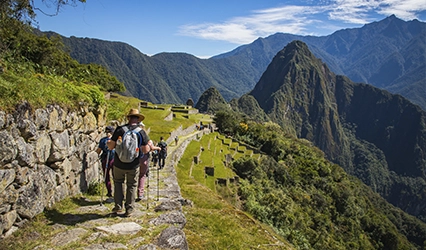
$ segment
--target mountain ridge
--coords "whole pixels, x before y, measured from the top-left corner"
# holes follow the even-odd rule
[[[201,59],[194,57],[190,61],[180,53],[162,53],[152,56],[143,55],[141,59],[136,56],[118,57],[109,61],[103,61],[91,50],[87,50],[84,57],[75,52],[91,46],[89,43],[83,46],[78,46],[76,40],[83,38],[67,38],[63,37],[64,43],[68,46],[72,56],[81,63],[100,63],[110,69],[113,74],[124,83],[128,90],[128,94],[132,93],[135,97],[156,103],[185,103],[189,97],[196,102],[203,92],[212,85],[220,91],[225,100],[229,101],[251,91],[277,52],[281,50],[285,45],[294,40],[300,40],[306,43],[315,56],[322,59],[334,73],[348,76],[352,81],[368,83],[402,95],[426,110],[426,71],[425,44],[421,34],[426,33],[426,24],[417,20],[409,21],[403,21],[392,15],[380,21],[367,24],[360,28],[345,29],[337,31],[330,35],[318,37],[310,36],[300,36],[289,34],[279,33],[263,38],[256,39],[253,43],[241,46],[232,51],[215,56],[208,59]],[[114,67],[114,62],[122,61],[126,67],[144,74],[127,70],[124,75],[121,69]],[[181,85],[190,87],[188,92],[177,95],[172,93],[181,91]],[[396,74],[397,79],[389,79],[389,75]],[[100,46],[110,46],[106,40]],[[144,88],[149,85],[148,90],[137,91]],[[135,53],[142,53],[134,48]],[[168,70],[164,71],[165,62]]]
[[[355,83],[345,76],[336,75],[328,69],[327,65],[313,55],[306,44],[300,41],[293,41],[276,55],[256,86],[248,95],[253,97],[273,122],[279,124],[284,131],[295,136],[310,140],[326,154],[327,158],[343,167],[348,173],[357,177],[393,204],[426,221],[426,169],[426,112],[399,95],[392,94],[368,84]],[[232,101],[235,110],[241,111],[240,106],[248,106],[242,101]]]

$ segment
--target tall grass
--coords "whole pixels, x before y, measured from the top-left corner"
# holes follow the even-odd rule
[[[2,110],[9,111],[13,110],[17,104],[25,101],[35,108],[45,107],[49,104],[58,104],[65,107],[73,108],[83,103],[90,106],[98,106],[106,104],[104,94],[98,86],[86,84],[79,82],[71,81],[61,76],[46,74],[46,75],[37,73],[33,70],[31,64],[22,64],[12,70],[5,70],[0,76],[0,107]]]

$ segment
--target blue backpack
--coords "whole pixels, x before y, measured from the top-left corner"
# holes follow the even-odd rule
[[[98,147],[102,149],[101,159],[104,160],[108,155],[108,151],[109,153],[109,160],[112,160],[114,157],[115,150],[109,150],[107,145],[107,141],[110,139],[107,137],[105,137],[100,140],[99,145]]]
[[[115,148],[117,155],[121,162],[126,163],[130,163],[134,161],[135,159],[139,157],[140,149],[140,148],[142,144],[142,137],[139,132],[142,130],[140,127],[134,128],[136,129],[131,130],[126,126],[123,127],[124,133],[121,140],[117,140],[116,144],[116,148]]]

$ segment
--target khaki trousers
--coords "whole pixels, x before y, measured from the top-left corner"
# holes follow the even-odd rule
[[[116,206],[123,208],[124,192],[124,183],[126,183],[126,192],[125,207],[126,211],[133,211],[135,207],[135,201],[138,182],[139,172],[139,165],[137,168],[129,170],[121,169],[115,166],[114,166],[113,170],[114,190],[114,201]]]

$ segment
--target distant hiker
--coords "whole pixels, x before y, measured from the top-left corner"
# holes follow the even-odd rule
[[[121,213],[123,210],[123,204],[124,196],[123,192],[124,188],[123,184],[126,182],[125,216],[130,216],[134,211],[135,207],[136,189],[137,191],[139,172],[140,168],[139,163],[139,159],[140,153],[146,154],[150,151],[150,147],[148,143],[149,138],[145,131],[140,128],[139,124],[145,117],[141,114],[140,114],[138,109],[131,109],[127,115],[128,123],[124,125],[117,127],[107,144],[109,149],[115,149],[113,173],[114,187],[114,199],[115,205],[112,211],[114,213]]]
[[[155,150],[153,151],[152,152],[152,160],[151,160],[153,163],[153,165],[155,168],[158,162],[159,154],[159,150]]]
[[[111,137],[114,131],[114,127],[108,125],[105,129],[106,136],[102,138],[99,142],[98,147],[95,152],[99,155],[100,154],[102,169],[104,175],[104,179],[107,190],[107,195],[108,197],[112,197],[112,189],[110,177],[111,170],[113,166],[114,162],[114,157],[115,151],[114,149],[110,151],[107,146],[107,142]],[[109,156],[109,159],[106,158]]]
[[[175,144],[177,147],[179,139],[179,138],[176,134],[174,141],[175,139]]]
[[[164,168],[165,164],[165,160],[167,156],[167,143],[165,142],[163,137],[160,137],[160,141],[157,146],[161,148],[161,150],[159,152],[159,169],[160,169]]]
[[[150,152],[146,153],[141,153],[139,159],[139,163],[140,167],[138,179],[138,195],[136,201],[139,201],[144,199],[144,189],[146,176],[148,176],[149,172],[150,153]],[[147,144],[151,147],[150,151],[156,150],[160,150],[162,148],[154,146],[152,141],[150,139]],[[142,121],[141,123],[140,121],[139,125],[144,131],[145,126]]]

